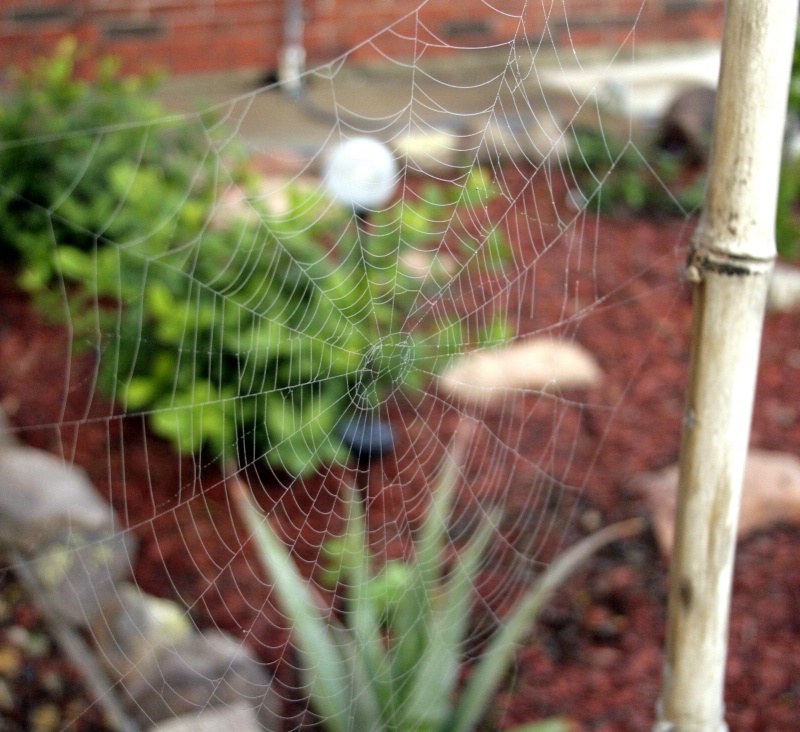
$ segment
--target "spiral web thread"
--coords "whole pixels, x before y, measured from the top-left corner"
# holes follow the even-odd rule
[[[158,120],[77,132],[92,141],[70,185],[49,209],[36,212],[56,232],[58,222],[81,229],[69,216],[70,200],[105,140],[137,130],[142,147],[163,128],[198,130],[205,146],[182,196],[119,241],[109,237],[136,193],[136,154],[126,189],[103,227],[84,232],[97,243],[90,257],[107,247],[141,266],[140,292],[120,289],[74,303],[75,284],[65,268],[52,282],[62,356],[48,371],[62,388],[58,403],[19,407],[10,417],[15,434],[84,469],[116,512],[115,537],[136,540],[128,562],[139,592],[175,602],[151,652],[158,654],[186,632],[210,634],[219,629],[273,682],[269,701],[245,684],[244,700],[262,713],[271,705],[287,730],[327,721],[309,699],[292,635],[297,629],[280,600],[231,499],[233,486],[246,486],[293,557],[321,605],[345,613],[347,578],[334,588],[325,578],[325,544],[345,531],[348,495],[363,505],[376,569],[388,560],[409,558],[448,454],[458,456],[443,560],[461,562],[459,552],[487,522],[495,529],[476,578],[469,636],[463,649],[465,666],[480,654],[484,641],[526,586],[597,516],[590,508],[597,463],[626,460],[612,436],[615,421],[634,419],[625,411],[626,397],[639,384],[657,337],[648,324],[682,297],[677,268],[693,211],[682,202],[652,164],[643,169],[673,209],[661,237],[634,249],[615,247],[616,233],[640,225],[597,212],[621,153],[646,161],[651,128],[636,118],[614,79],[638,60],[635,23],[625,41],[599,65],[581,66],[582,49],[553,41],[547,22],[540,37],[526,36],[526,17],[543,9],[524,6],[515,35],[492,47],[449,48],[412,12],[352,52],[304,74],[302,94],[289,100],[276,85],[232,94],[200,113],[180,111]],[[368,463],[348,456],[324,436],[305,440],[311,457],[324,448],[326,458],[300,478],[266,459],[293,441],[291,426],[266,448],[252,437],[275,404],[314,408],[315,391],[300,388],[335,380],[347,385],[320,415],[335,437],[354,413],[356,426],[370,426],[375,414],[394,431],[394,450]],[[605,374],[599,381],[574,387],[557,374],[544,383],[493,387],[490,380],[458,394],[439,373],[475,353],[500,354],[512,343],[535,340],[587,348]],[[170,278],[184,297],[176,327],[185,330],[172,354],[173,398],[136,409],[120,406],[152,345],[153,332],[142,322],[136,340],[116,328],[135,301],[156,297],[148,287],[153,277]],[[393,198],[354,212],[331,200],[323,172],[329,152],[342,141],[367,135],[394,150]],[[144,729],[187,712],[234,708],[218,677],[204,678],[205,698],[168,688],[166,671],[142,682],[156,702],[136,703],[131,714]],[[392,244],[378,255],[363,255],[383,294],[363,304],[329,288],[330,271],[346,279],[355,264],[341,253],[347,241]],[[232,269],[249,263],[280,289],[299,271],[315,296],[307,313],[293,313],[296,304],[237,295],[249,283],[246,269],[222,283]],[[214,193],[195,238],[172,242],[167,252],[150,245],[177,221],[204,171],[213,171]],[[243,237],[217,272],[200,271],[198,263],[209,234],[243,219],[251,222],[261,244],[244,257],[233,255],[250,244]],[[110,635],[118,670],[148,663],[106,608],[86,633],[90,645]],[[320,343],[302,346],[323,306],[337,313],[331,350],[350,364],[347,378],[326,371]],[[251,363],[259,348],[274,348],[283,339],[302,341],[280,364],[300,376],[290,389],[270,370]],[[609,160],[602,170],[581,171],[575,153],[579,132],[593,128],[608,145]],[[216,414],[239,415],[245,397],[263,396],[245,429],[208,441],[203,433]],[[292,142],[291,166],[273,148],[285,131],[269,110],[288,107],[313,133]],[[620,353],[592,328],[602,318],[642,331],[640,351]],[[238,390],[228,391],[209,374],[224,332],[237,342],[228,368],[238,372]],[[177,431],[183,455],[153,430],[153,419],[169,420],[203,404],[197,419]],[[97,722],[101,701],[89,697],[60,717],[63,730]],[[101,368],[127,347],[139,353],[103,392]],[[431,324],[443,329],[455,323],[459,338],[449,359],[438,359]],[[189,403],[178,403],[177,370],[188,368],[201,383]],[[242,147],[258,179],[242,179],[229,152]],[[363,351],[348,351],[346,334],[361,327],[374,341]],[[209,317],[212,340],[199,343],[192,326]],[[381,330],[379,313],[402,307],[403,315]],[[381,66],[359,65],[358,56],[368,46]],[[651,273],[672,267],[675,277],[654,282]],[[127,684],[109,671],[111,696]],[[4,573],[31,565],[17,554]],[[15,143],[33,148],[53,142],[52,137]],[[498,231],[509,246],[503,257],[497,253]],[[231,659],[227,677],[246,677]],[[131,590],[116,584],[110,604]],[[303,249],[306,238],[322,242],[318,249]],[[493,720],[500,728],[509,721],[499,711]]]

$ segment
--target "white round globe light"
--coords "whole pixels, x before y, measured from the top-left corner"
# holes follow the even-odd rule
[[[332,151],[325,166],[324,183],[329,195],[338,203],[358,211],[373,210],[382,206],[390,200],[397,185],[398,165],[390,149],[384,144],[370,137],[355,137],[337,145]]]

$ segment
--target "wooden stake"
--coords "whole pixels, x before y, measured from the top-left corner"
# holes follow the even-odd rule
[[[776,253],[774,225],[789,77],[797,23],[798,0],[727,0],[718,98],[705,207],[692,242],[687,277],[695,283],[695,308],[690,378],[683,430],[675,544],[670,573],[667,638],[663,688],[657,711],[656,732],[725,732],[723,697],[732,575],[743,477],[748,444],[766,296]]]

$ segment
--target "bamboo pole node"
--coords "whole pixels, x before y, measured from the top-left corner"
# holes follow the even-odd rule
[[[688,257],[686,270],[684,276],[687,281],[699,283],[704,279],[706,274],[711,273],[732,276],[751,276],[770,275],[775,261],[775,256],[760,257],[735,254],[713,247],[704,246],[693,248]]]

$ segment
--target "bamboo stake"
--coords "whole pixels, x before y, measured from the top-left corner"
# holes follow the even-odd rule
[[[717,110],[704,211],[692,241],[687,276],[694,284],[694,317],[690,380],[683,428],[675,542],[670,577],[664,682],[657,712],[656,732],[725,732],[723,697],[732,575],[743,477],[748,444],[765,302],[776,253],[774,233],[776,203],[790,68],[797,21],[798,0],[727,0]]]

